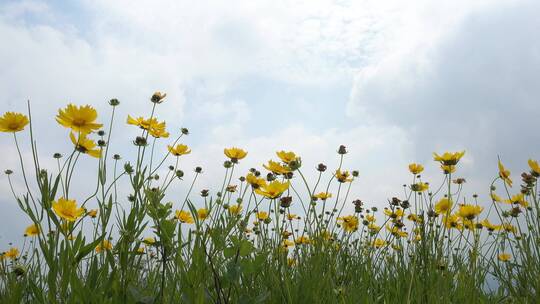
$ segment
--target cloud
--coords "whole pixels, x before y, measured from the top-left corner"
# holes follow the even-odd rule
[[[369,117],[370,123],[380,126],[385,125],[400,128],[413,140],[416,152],[420,159],[428,159],[429,151],[438,150],[466,149],[471,166],[467,173],[483,182],[483,189],[487,189],[489,178],[494,177],[497,154],[513,168],[526,169],[526,160],[540,148],[540,137],[535,126],[540,113],[538,102],[540,87],[535,84],[540,75],[540,44],[534,36],[534,29],[540,28],[540,22],[535,14],[540,7],[536,1],[519,1],[475,10],[463,15],[455,25],[438,34],[439,38],[432,40],[418,39],[405,50],[398,50],[387,58],[364,69],[356,75],[348,107],[350,117]]]

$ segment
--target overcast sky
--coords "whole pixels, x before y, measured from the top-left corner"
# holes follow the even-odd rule
[[[341,143],[349,148],[344,168],[361,171],[350,199],[359,198],[370,204],[383,206],[387,198],[402,194],[401,185],[410,181],[407,164],[418,161],[426,166],[426,177],[435,184],[442,180],[437,164],[432,161],[432,152],[467,150],[457,174],[467,178],[466,194],[478,193],[486,204],[489,184],[497,174],[497,155],[501,157],[517,181],[529,158],[540,159],[540,39],[540,1],[455,0],[449,1],[245,1],[241,4],[233,1],[88,1],[0,1],[0,88],[1,111],[25,111],[25,101],[30,98],[43,165],[53,169],[52,153],[69,151],[68,131],[54,122],[57,109],[69,103],[94,105],[99,111],[100,122],[107,122],[110,114],[109,99],[117,97],[121,101],[115,126],[117,134],[110,148],[128,159],[135,149],[129,144],[139,130],[124,125],[127,114],[148,115],[151,107],[148,98],[156,90],[168,93],[167,101],[158,107],[157,117],[167,121],[171,133],[187,126],[192,134],[183,141],[194,151],[182,160],[188,181],[196,164],[206,170],[195,190],[220,187],[222,175],[223,148],[234,145],[245,148],[250,154],[241,163],[239,172],[244,173],[252,166],[261,167],[278,149],[293,150],[302,157],[307,172],[323,161],[334,169],[338,160],[335,151]],[[0,244],[19,238],[30,221],[23,217],[9,191],[6,176],[0,178]],[[0,137],[1,169],[14,168],[16,188],[22,189],[12,137],[5,134]],[[89,191],[87,185],[96,181],[89,170],[97,161],[86,158],[81,161],[77,188],[82,198]],[[175,188],[170,197],[173,202],[183,200],[182,194],[188,185],[187,181]],[[28,162],[28,142],[24,146]]]

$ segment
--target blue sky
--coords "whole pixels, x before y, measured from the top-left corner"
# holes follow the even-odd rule
[[[540,85],[540,43],[536,36],[540,27],[538,2],[525,0],[471,1],[310,1],[193,2],[158,1],[0,1],[0,35],[5,42],[0,49],[0,103],[2,111],[24,111],[24,100],[31,99],[44,164],[54,166],[50,154],[68,151],[67,131],[53,122],[57,109],[69,103],[96,105],[104,122],[109,118],[107,100],[117,97],[121,102],[116,128],[123,137],[110,144],[116,152],[128,156],[132,149],[129,143],[138,131],[123,124],[126,115],[148,115],[150,95],[157,90],[168,92],[167,101],[159,107],[158,116],[167,121],[172,132],[185,125],[192,133],[185,141],[194,151],[185,160],[186,173],[199,164],[206,172],[197,188],[212,188],[220,184],[223,147],[236,145],[251,152],[240,168],[245,171],[252,166],[259,167],[279,149],[293,150],[302,156],[306,167],[312,168],[321,161],[332,167],[337,161],[335,151],[341,143],[350,148],[345,167],[360,170],[360,177],[351,198],[359,198],[381,207],[387,198],[397,195],[410,177],[405,167],[412,161],[426,164],[426,177],[438,183],[440,175],[431,155],[433,151],[468,150],[458,172],[467,178],[466,194],[478,193],[486,200],[490,181],[497,174],[496,161],[499,154],[517,179],[528,158],[540,158],[540,137],[538,129]],[[0,203],[9,206],[0,218],[1,243],[18,235],[27,223],[17,216],[16,205],[9,194],[6,177],[0,179]],[[10,136],[1,136],[0,146],[5,152],[0,167],[17,169],[16,156]],[[93,178],[89,171],[94,163],[86,159],[81,163],[80,192],[85,193],[84,181]],[[172,200],[186,189],[180,184],[171,195]],[[21,180],[16,178],[16,187],[21,189]]]

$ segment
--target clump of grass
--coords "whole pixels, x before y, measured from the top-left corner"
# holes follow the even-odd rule
[[[122,165],[120,156],[109,151],[118,100],[110,100],[112,111],[108,126],[99,123],[97,112],[90,106],[69,105],[58,113],[56,121],[68,130],[72,148],[66,157],[55,153],[56,168],[43,168],[34,137],[29,103],[27,115],[9,112],[0,117],[0,131],[12,134],[20,161],[20,170],[25,190],[17,194],[12,184],[13,171],[5,170],[13,195],[29,222],[22,248],[8,247],[0,256],[0,299],[2,303],[285,303],[441,303],[536,302],[540,288],[540,229],[538,195],[540,167],[536,161],[528,160],[529,170],[521,175],[522,183],[516,193],[510,173],[499,160],[499,173],[490,187],[491,204],[480,205],[475,194],[471,199],[461,194],[466,179],[454,177],[465,151],[433,155],[442,169],[442,180],[438,185],[422,180],[423,164],[410,164],[411,180],[402,197],[392,197],[382,211],[348,195],[359,173],[345,168],[346,146],[338,147],[339,166],[330,171],[324,163],[316,166],[316,183],[308,183],[301,158],[292,151],[277,151],[277,158],[264,165],[265,174],[255,168],[239,173],[234,170],[249,154],[237,147],[225,148],[224,181],[214,189],[191,193],[203,168],[197,167],[184,197],[165,200],[167,191],[185,177],[179,161],[192,151],[182,140],[190,132],[184,128],[176,135],[169,134],[164,123],[157,118],[157,110],[167,95],[157,92],[151,98],[149,117],[127,117],[127,123],[140,128],[142,133],[133,140],[133,155]],[[72,191],[79,160],[84,157],[96,158],[97,168],[95,189],[86,197]],[[29,129],[33,162],[29,165],[24,162],[17,134]],[[159,151],[158,141],[168,142],[167,150]]]

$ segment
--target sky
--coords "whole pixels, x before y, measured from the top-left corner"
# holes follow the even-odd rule
[[[157,117],[166,121],[169,131],[178,134],[180,127],[187,127],[191,134],[182,141],[194,151],[180,162],[187,178],[173,189],[168,199],[174,202],[182,201],[196,166],[203,166],[204,173],[195,186],[195,190],[219,188],[223,176],[223,147],[238,146],[250,152],[237,169],[242,174],[272,158],[276,150],[293,150],[302,157],[304,169],[310,182],[314,182],[316,165],[321,162],[334,169],[338,163],[337,147],[342,144],[349,150],[343,167],[361,172],[348,200],[360,198],[369,205],[383,207],[388,198],[402,194],[402,185],[410,182],[409,163],[416,162],[426,165],[425,178],[435,185],[443,180],[431,152],[467,150],[457,174],[466,178],[465,194],[477,193],[487,205],[490,183],[497,175],[497,157],[501,158],[517,181],[529,158],[540,159],[540,134],[537,129],[540,116],[540,42],[537,37],[540,30],[540,2],[531,0],[375,1],[165,1],[2,1],[0,5],[0,92],[0,111],[25,111],[26,100],[30,100],[42,166],[54,169],[53,152],[69,153],[68,131],[53,121],[58,109],[69,103],[95,105],[101,122],[108,123],[110,111],[107,101],[116,97],[121,103],[116,113],[111,150],[129,160],[135,150],[131,143],[139,130],[125,125],[126,115],[148,116],[151,108],[149,98],[154,91],[167,92],[166,102],[158,106]],[[11,194],[6,176],[0,176],[0,246],[20,237],[29,220],[23,216]],[[14,170],[15,189],[23,190],[13,138],[5,134],[0,137],[0,168]],[[88,183],[95,183],[94,160],[86,158],[81,160],[75,187],[81,197],[88,193]],[[25,162],[30,162],[28,135],[20,134]],[[158,146],[164,151],[167,141]]]

